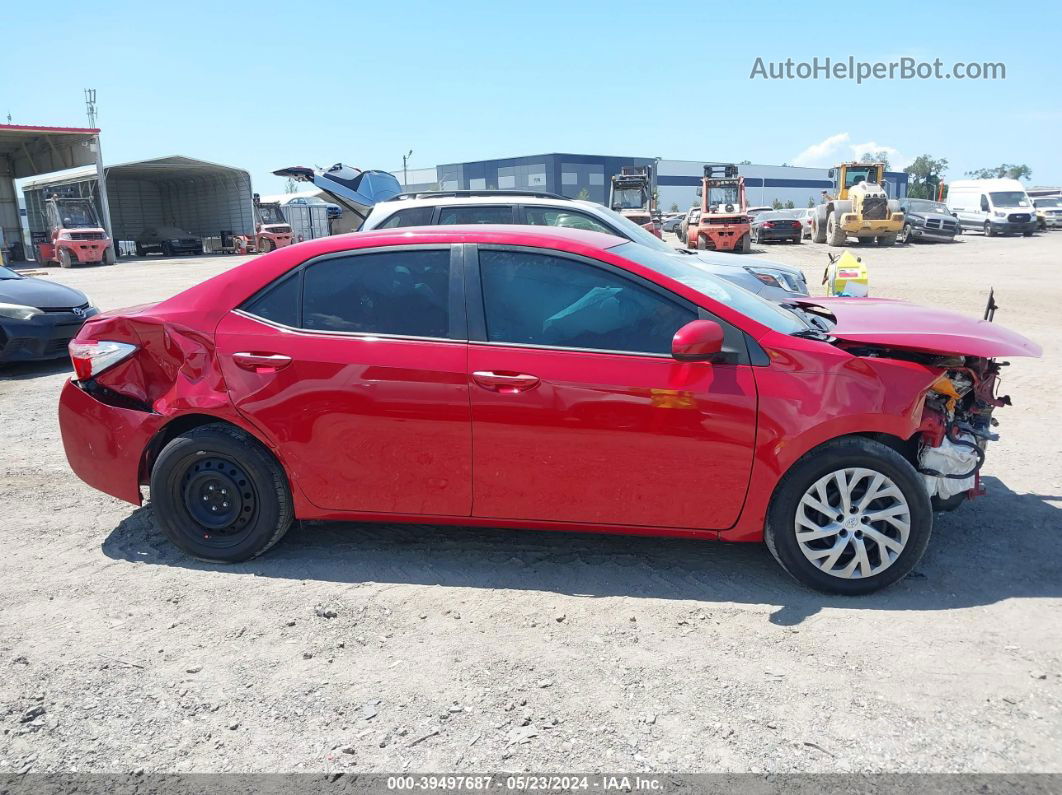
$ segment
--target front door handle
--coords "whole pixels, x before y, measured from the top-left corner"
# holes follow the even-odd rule
[[[475,382],[480,386],[489,390],[508,394],[526,391],[534,388],[540,383],[540,379],[534,375],[503,371],[476,371],[472,374]]]
[[[256,372],[272,372],[284,368],[292,362],[292,358],[288,355],[269,353],[238,352],[231,355],[235,364],[243,369]]]

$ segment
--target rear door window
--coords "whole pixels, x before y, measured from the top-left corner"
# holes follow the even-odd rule
[[[447,206],[440,209],[438,224],[443,225],[468,224],[514,224],[514,209],[512,205],[507,206],[471,206],[467,207]]]
[[[303,274],[302,327],[310,330],[445,338],[450,335],[449,293],[450,249],[396,251],[333,257],[309,264]]]
[[[389,217],[376,228],[395,228],[413,226],[422,226],[431,224],[434,211],[434,207],[428,206],[403,209],[398,211]]]

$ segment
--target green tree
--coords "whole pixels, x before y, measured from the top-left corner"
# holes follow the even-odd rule
[[[927,199],[936,197],[938,188],[943,175],[948,170],[948,160],[944,158],[935,158],[927,153],[919,156],[908,166],[903,171],[909,175],[907,195],[912,198],[922,198]]]
[[[749,160],[743,160],[737,165],[751,165],[751,161]]]
[[[807,207],[809,208],[813,208],[817,205],[816,204],[814,196],[809,196]]]
[[[1032,173],[1031,168],[1024,164],[1007,164],[1005,163],[993,168],[984,168],[966,172],[966,176],[978,179],[1003,178],[1019,179],[1030,180]]]
[[[772,201],[772,208],[776,210],[783,209],[783,205],[781,201],[777,198]]]
[[[793,201],[791,200],[787,200],[784,205],[785,209],[794,209],[795,205]]]
[[[579,192],[576,197],[576,199],[585,201],[590,199],[590,195],[588,189],[584,186]]]
[[[673,202],[670,207],[670,212],[677,212],[679,211],[679,207],[677,203]]]
[[[289,177],[286,181],[285,186],[285,194],[293,194],[297,192],[298,188],[297,183],[294,179]]]
[[[890,165],[888,153],[886,150],[880,150],[876,152],[865,152],[860,159],[860,163],[883,163],[885,172],[890,170]]]

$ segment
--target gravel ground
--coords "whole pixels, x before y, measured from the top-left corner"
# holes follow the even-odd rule
[[[201,564],[173,550],[154,527],[150,508],[138,509],[90,490],[68,471],[58,434],[55,409],[67,364],[23,366],[0,372],[0,537],[5,551],[0,593],[0,771],[565,771],[1062,771],[1062,512],[1062,335],[1062,232],[1025,239],[966,236],[960,243],[858,249],[870,266],[873,292],[980,315],[990,284],[995,286],[1001,322],[1044,344],[1044,360],[1015,360],[1003,383],[1016,405],[998,412],[1002,441],[991,446],[985,470],[990,495],[938,520],[928,553],[913,575],[885,593],[854,599],[820,596],[789,581],[761,546],[424,526],[310,524],[296,529],[262,560],[230,567]],[[104,309],[160,299],[236,263],[240,258],[152,259],[103,268],[48,271],[47,278],[84,288]],[[817,287],[828,249],[806,243],[767,246],[757,254],[801,265]]]

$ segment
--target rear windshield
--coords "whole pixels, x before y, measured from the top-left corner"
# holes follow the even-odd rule
[[[665,253],[651,250],[644,246],[628,243],[610,249],[616,254],[673,279],[709,298],[726,305],[761,324],[781,333],[788,334],[806,330],[808,326],[791,312],[705,270],[699,263],[698,258],[685,256],[676,252]]]

